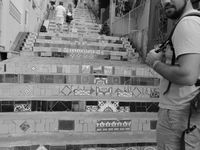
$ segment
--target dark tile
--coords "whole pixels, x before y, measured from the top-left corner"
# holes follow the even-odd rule
[[[74,120],[59,120],[58,125],[58,129],[61,130],[74,130],[74,126],[75,126]]]

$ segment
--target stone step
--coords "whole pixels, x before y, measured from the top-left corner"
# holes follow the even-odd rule
[[[98,39],[109,41],[109,40],[114,42],[122,40],[123,41],[127,41],[127,39],[113,36],[109,36],[101,35],[93,34],[83,35],[85,34],[71,33],[67,34],[61,33],[57,34],[53,32],[49,32],[43,33],[45,32],[40,32],[38,36],[45,36],[54,37],[58,36],[62,38],[62,37],[65,38],[75,38],[80,39],[78,38],[83,37],[85,39]]]
[[[6,61],[1,62],[0,67],[0,73],[14,73],[12,74],[18,73],[39,74],[37,73],[46,74],[60,74],[73,73],[91,75],[104,75],[121,76],[132,77],[161,78],[159,74],[158,74],[152,69],[146,65],[137,63],[133,64],[131,62],[123,61],[114,61],[102,60],[76,59],[68,58],[70,59],[62,58],[51,58],[45,57],[43,58],[39,57],[35,57],[19,56],[21,57],[10,59]]]
[[[116,85],[99,85],[73,84],[69,83],[67,84],[45,83],[35,83],[37,84],[31,83],[0,83],[0,93],[1,95],[0,100],[7,101],[20,100],[42,100],[73,101],[79,100],[84,101],[106,101],[137,102],[159,102],[160,93],[159,86],[148,86]],[[77,78],[72,78],[73,81]],[[129,91],[125,90],[129,88]]]
[[[45,44],[50,46],[47,47],[53,47],[55,45],[55,44],[59,45],[57,46],[56,47],[60,46],[65,45],[69,45],[69,49],[71,45],[72,46],[83,46],[85,48],[93,47],[95,49],[102,49],[102,50],[106,49],[116,51],[126,51],[125,46],[124,44],[119,44],[103,42],[99,43],[100,42],[92,42],[82,41],[84,42],[78,41],[66,41],[57,39],[56,41],[56,39],[52,40],[44,39],[36,39],[35,46],[39,47],[45,45]]]

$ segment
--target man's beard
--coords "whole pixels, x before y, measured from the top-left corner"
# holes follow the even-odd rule
[[[170,14],[171,13],[167,13],[165,12],[167,17],[170,19],[175,20],[179,19],[182,15],[186,6],[187,3],[186,0],[185,1],[184,6],[178,10],[177,10],[175,6],[170,6],[170,7],[176,10],[174,11]]]

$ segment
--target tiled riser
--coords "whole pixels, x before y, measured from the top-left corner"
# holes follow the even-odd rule
[[[14,113],[21,112],[26,113],[38,111],[36,112],[86,112],[97,113],[95,112],[102,113],[108,113],[110,112],[115,113],[136,112],[145,113],[143,112],[150,113],[154,113],[158,112],[158,102],[127,102],[109,101],[111,102],[105,101],[81,101],[81,98],[80,100],[72,101],[49,101],[35,100],[29,101],[31,100],[23,101],[1,101],[0,104],[0,112],[4,113],[9,112],[16,112]]]
[[[112,76],[98,75],[43,75],[37,74],[39,75],[29,74],[24,74],[26,75],[18,74],[0,74],[0,83],[29,83],[36,84],[40,83],[65,84],[79,84],[88,85],[86,84],[100,85],[104,86],[105,85],[124,85],[143,86],[159,86],[160,84],[160,79],[158,78],[137,77]]]
[[[63,74],[83,74],[87,75],[91,74],[100,75],[105,75],[124,76],[129,77],[133,76],[142,77],[147,77],[151,78],[152,77],[157,78],[161,78],[162,77],[150,68],[142,68],[136,67],[117,66],[97,65],[76,65],[70,64],[72,65],[67,65],[57,64],[59,65],[53,64],[37,64],[33,62],[34,63],[27,64],[9,63],[5,65],[3,64],[0,65],[0,72],[2,73],[7,72],[5,73],[28,74],[56,74],[54,73]]]
[[[104,133],[105,135],[110,133],[113,132],[120,134],[121,133],[123,134],[127,132],[127,135],[134,134],[134,132],[146,131],[150,131],[154,132],[155,130],[155,119],[157,118],[149,118],[148,120],[142,119],[131,119],[131,118],[127,120],[107,119],[108,120],[102,119],[104,120],[98,119],[100,120],[92,119],[78,119],[76,115],[76,120],[73,119],[75,118],[69,118],[62,117],[62,119],[52,118],[42,118],[38,117],[38,119],[16,119],[12,118],[12,120],[6,119],[1,119],[0,124],[0,135],[10,134],[12,135],[16,134],[19,135],[23,135],[35,133],[38,134],[42,132],[44,133],[46,132],[50,133],[55,132],[64,132],[64,133],[68,132],[80,133],[78,132],[91,133],[95,133],[98,137],[98,133]]]
[[[144,143],[140,144],[132,143],[125,143],[123,144],[97,144],[91,145],[93,144],[76,145],[63,145],[57,146],[45,145],[43,150],[157,150],[156,144],[154,143]],[[1,150],[38,150],[39,146],[40,145],[33,145],[31,146],[21,146],[9,148],[6,148],[0,147]]]
[[[114,86],[110,86],[104,85],[106,86],[90,85],[78,85],[68,84],[64,85],[54,84],[0,84],[0,91],[1,99],[20,98],[26,98],[36,97],[40,98],[42,97],[51,98],[49,97],[56,98],[65,98],[66,100],[72,98],[71,96],[73,96],[73,98],[77,99],[76,96],[82,96],[82,99],[86,99],[89,97],[94,100],[101,99],[118,99],[120,98],[123,102],[123,98],[125,100],[140,100],[153,101],[150,99],[159,99],[160,93],[159,88],[155,87],[127,86],[122,86],[118,85]]]

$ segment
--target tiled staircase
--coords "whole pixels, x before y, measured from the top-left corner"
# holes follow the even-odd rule
[[[100,27],[95,22],[93,15],[86,9],[78,6],[74,12],[74,19],[69,27],[65,24],[63,33],[55,33],[56,24],[53,20],[49,20],[47,32],[38,34],[30,33],[27,39],[20,56],[9,59],[0,63],[0,122],[0,147],[7,147],[17,150],[21,150],[20,148],[36,150],[41,144],[49,150],[60,150],[77,149],[84,150],[93,149],[104,150],[108,149],[127,150],[156,150],[155,132],[159,95],[160,76],[147,66],[139,62],[139,57],[134,48],[130,44],[127,38],[99,35]]]

